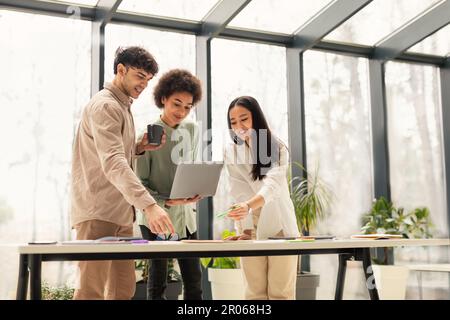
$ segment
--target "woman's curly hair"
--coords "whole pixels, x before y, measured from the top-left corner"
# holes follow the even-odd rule
[[[180,69],[173,69],[163,74],[158,83],[154,89],[154,100],[157,107],[161,109],[165,107],[162,103],[162,97],[167,98],[173,94],[179,92],[188,92],[193,96],[193,100],[192,104],[195,105],[201,100],[202,94],[201,83],[199,79],[186,70]]]

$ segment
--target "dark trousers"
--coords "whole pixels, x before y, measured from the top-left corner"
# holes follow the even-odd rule
[[[202,300],[201,275],[201,267],[199,258],[178,258],[178,262],[180,269],[183,282],[183,286],[184,290],[183,294],[184,300]],[[151,263],[149,273],[149,279],[147,283],[147,300],[166,300],[165,291],[167,287],[168,269],[168,259],[151,259]],[[156,239],[156,235],[151,232],[146,226],[140,225],[141,232],[144,239],[152,241]],[[187,231],[187,239],[197,239],[197,232],[191,234]]]

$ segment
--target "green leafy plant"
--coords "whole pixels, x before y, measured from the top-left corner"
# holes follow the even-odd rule
[[[239,258],[237,257],[218,257],[212,258],[208,257],[210,258],[201,258],[200,261],[204,268],[208,268],[208,267],[212,268],[225,269],[235,269],[239,268]],[[236,234],[236,232],[227,229],[222,232],[222,239],[226,239],[228,237],[237,235]]]
[[[148,280],[149,274],[149,269],[151,265],[151,261],[146,259],[142,260],[135,260],[135,270],[136,270],[140,272],[140,277],[141,277],[140,281],[145,282],[149,281]],[[182,278],[180,274],[174,267],[174,259],[169,259],[168,262],[168,271],[167,275],[168,279],[167,278],[168,282],[177,282],[182,280]]]
[[[50,286],[47,282],[44,281],[42,285],[42,299],[45,300],[72,300],[73,298],[74,293],[75,289],[70,287],[66,285],[58,287],[54,287]]]
[[[383,196],[378,199],[374,200],[371,210],[363,216],[362,221],[363,226],[360,230],[365,234],[383,233],[392,234],[397,234],[401,235],[405,238],[428,238],[432,237],[431,230],[433,226],[431,222],[429,209],[425,207],[417,208],[407,213],[404,208],[401,207],[397,208]]]
[[[140,274],[141,279],[138,281],[147,282],[149,274],[148,275],[149,269],[149,260],[145,259],[146,260],[135,260],[135,270],[139,272]]]
[[[182,278],[180,274],[174,267],[174,259],[169,259],[168,262],[168,282],[178,282],[182,281]]]
[[[318,221],[326,217],[329,206],[332,199],[332,192],[328,185],[319,178],[319,167],[318,165],[313,175],[308,173],[301,164],[294,162],[293,164],[306,173],[306,178],[300,177],[289,178],[290,183],[289,186],[290,195],[293,202],[299,230],[303,231],[307,234],[317,225]]]
[[[362,233],[367,234],[384,233],[401,235],[405,238],[429,238],[433,236],[430,231],[433,227],[431,222],[429,209],[425,207],[417,208],[407,213],[403,207],[397,208],[383,196],[378,199],[375,199],[369,212],[364,214],[362,218]],[[383,265],[394,264],[394,259],[393,248],[385,248],[372,249],[372,259],[375,264]]]

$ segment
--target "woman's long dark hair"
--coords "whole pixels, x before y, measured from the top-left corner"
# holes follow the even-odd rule
[[[245,108],[250,111],[252,118],[252,122],[254,133],[257,133],[251,138],[253,160],[256,160],[252,168],[251,174],[254,181],[264,179],[268,170],[271,166],[273,162],[279,161],[279,149],[280,145],[277,139],[273,136],[260,106],[256,99],[250,96],[242,96],[233,100],[230,104],[227,115],[228,125],[231,138],[235,144],[245,143],[234,132],[231,127],[230,110],[236,106],[240,106]],[[267,138],[265,142],[261,139],[265,132]],[[262,159],[262,155],[267,160],[263,162]]]

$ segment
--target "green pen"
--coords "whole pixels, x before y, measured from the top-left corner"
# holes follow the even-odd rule
[[[239,207],[240,206],[235,205],[233,206],[229,209],[223,212],[216,214],[216,217],[219,218],[223,218],[230,212],[235,209]]]

